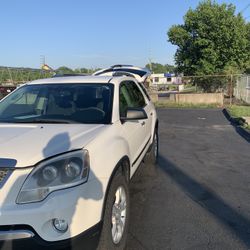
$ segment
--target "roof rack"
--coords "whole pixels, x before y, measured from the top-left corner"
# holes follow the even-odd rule
[[[134,77],[135,79],[135,76],[131,73],[123,71],[117,71],[113,73],[113,76],[123,76]]]
[[[133,65],[125,65],[121,64],[117,64],[112,66],[109,68],[122,67],[133,67]]]

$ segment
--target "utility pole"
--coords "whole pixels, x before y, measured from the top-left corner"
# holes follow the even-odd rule
[[[10,79],[12,83],[13,84],[14,84],[13,77],[12,79],[12,74],[9,68],[7,68],[10,78]]]
[[[230,81],[230,91],[229,89],[230,93],[229,91],[230,97],[230,106],[232,106],[233,91],[233,75],[231,70]]]
[[[153,59],[149,58],[149,64],[151,73],[152,71],[152,60]]]
[[[150,47],[149,49],[149,59],[148,57],[150,70],[152,73],[152,52]]]
[[[45,55],[40,55],[40,67],[41,69],[44,64],[45,66]]]

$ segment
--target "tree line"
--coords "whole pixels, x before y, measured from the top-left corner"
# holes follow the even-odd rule
[[[236,7],[232,4],[220,4],[215,1],[207,0],[200,2],[195,9],[189,9],[185,15],[183,24],[174,25],[167,31],[168,41],[177,46],[177,50],[175,54],[176,71],[182,73],[187,76],[224,75],[229,75],[245,73],[250,73],[250,23],[243,18],[242,13],[236,13]],[[201,78],[198,77],[193,81],[197,84],[205,91],[210,91],[214,88],[219,88],[224,86],[227,82],[226,78],[219,77]]]
[[[53,71],[47,71],[39,69],[25,68],[5,67],[1,67],[0,65],[0,84],[3,83],[12,83],[16,84],[29,81],[35,80],[41,78],[47,78],[52,76],[55,74],[61,75],[68,74],[92,74],[96,71],[100,69],[101,68],[81,68],[71,69],[70,67],[62,66]],[[169,64],[164,65],[159,63],[155,63],[153,62],[150,64],[145,65],[145,67],[149,68],[154,73],[165,73],[170,72],[170,73],[174,72],[175,68],[173,65],[167,65]]]
[[[12,83],[16,84],[34,80],[41,78],[47,78],[52,76],[55,74],[91,74],[97,70],[99,69],[92,69],[82,68],[72,69],[68,67],[64,66],[63,66],[61,67],[60,67],[54,71],[47,71],[39,69],[25,68],[5,67],[0,67],[0,84],[5,83]]]

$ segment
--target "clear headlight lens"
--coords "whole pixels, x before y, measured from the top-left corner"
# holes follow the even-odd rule
[[[87,181],[89,172],[89,155],[87,150],[78,150],[55,157],[45,161],[36,166],[32,171],[25,181],[21,189],[17,198],[17,203],[21,204],[25,203],[36,202],[44,200],[51,192],[75,186],[83,183]]]

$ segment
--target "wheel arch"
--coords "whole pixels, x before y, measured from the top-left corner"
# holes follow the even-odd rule
[[[108,193],[109,192],[112,181],[115,175],[118,171],[121,171],[122,175],[124,175],[128,183],[129,183],[130,179],[130,161],[128,156],[126,155],[120,159],[114,168],[110,177],[108,183],[105,193],[102,209],[101,218],[102,221],[103,219],[105,208],[106,203],[107,199]]]
[[[152,130],[151,140],[150,145],[147,152],[151,152],[149,151],[151,150],[154,138],[154,135],[157,130],[157,134],[158,133],[159,123],[158,117],[155,122],[154,126],[151,127],[153,127]]]

